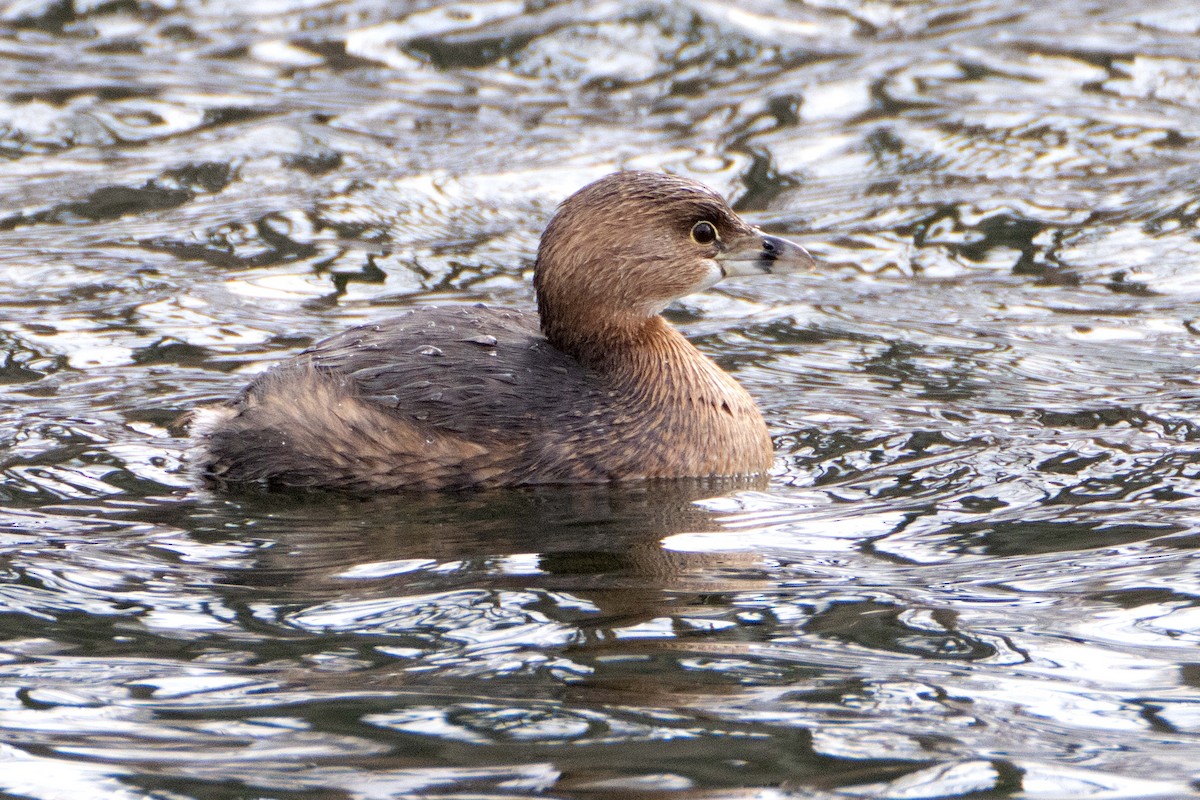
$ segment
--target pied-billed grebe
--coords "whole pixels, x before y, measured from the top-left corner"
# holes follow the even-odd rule
[[[357,490],[443,489],[761,474],[769,469],[774,453],[765,423],[749,394],[658,315],[671,301],[732,276],[798,270],[814,264],[803,247],[748,226],[715,192],[693,181],[657,172],[618,172],[586,186],[563,203],[542,235],[533,272],[539,318],[523,311],[481,307],[427,307],[375,324],[357,327],[323,341],[260,376],[228,404],[208,413],[200,437],[203,474],[214,481]]]

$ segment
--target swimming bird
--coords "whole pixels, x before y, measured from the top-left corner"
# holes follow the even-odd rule
[[[200,472],[210,481],[359,491],[432,490],[759,475],[770,469],[774,451],[765,421],[748,392],[659,315],[670,302],[731,277],[811,269],[814,261],[801,246],[748,225],[711,189],[683,177],[647,171],[621,171],[585,186],[562,203],[541,236],[534,268],[537,315],[521,310],[478,306],[428,307],[335,334],[257,377],[232,400],[201,415],[198,434]]]

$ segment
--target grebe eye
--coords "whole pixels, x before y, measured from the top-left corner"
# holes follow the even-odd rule
[[[691,228],[691,237],[694,242],[701,245],[708,245],[715,241],[719,238],[716,228],[709,221],[699,221]]]

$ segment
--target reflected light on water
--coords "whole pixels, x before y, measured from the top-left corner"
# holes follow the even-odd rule
[[[1200,465],[1198,297],[1198,12],[1189,3],[787,2],[390,4],[309,2],[77,4],[33,0],[0,8],[0,159],[0,763],[0,793],[24,798],[437,797],[1180,797],[1200,795],[1197,550]],[[669,169],[710,183],[754,223],[805,243],[822,264],[813,274],[721,286],[673,305],[667,315],[756,396],[775,435],[777,459],[769,484],[607,487],[471,495],[368,498],[211,492],[191,475],[183,413],[234,394],[250,375],[340,329],[430,303],[532,306],[529,274],[539,232],[558,202],[577,187],[617,168]]]

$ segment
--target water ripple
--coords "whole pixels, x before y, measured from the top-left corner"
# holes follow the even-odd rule
[[[0,159],[0,679],[0,792],[25,797],[501,797],[693,794],[709,797],[1187,797],[1197,793],[1197,499],[1200,489],[1197,281],[1197,10],[1176,0],[1118,4],[780,2],[428,3],[312,2],[75,4],[34,0],[0,9]],[[230,396],[254,372],[342,328],[428,302],[533,306],[527,278],[538,233],[558,201],[594,176],[633,166],[701,177],[755,223],[806,243],[823,264],[817,273],[729,283],[672,307],[670,318],[759,398],[779,454],[770,483],[384,498],[209,493],[190,475],[183,411]]]

